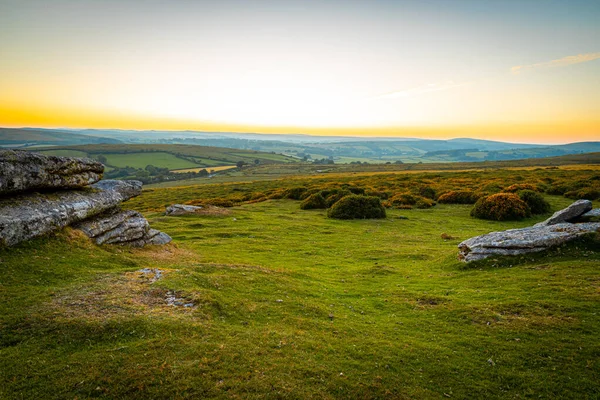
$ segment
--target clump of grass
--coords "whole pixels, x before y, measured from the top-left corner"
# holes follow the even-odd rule
[[[471,211],[471,216],[482,219],[501,221],[510,220],[520,220],[531,216],[531,211],[526,203],[515,194],[509,193],[499,193],[493,195],[481,198],[476,202],[474,207]]]
[[[359,195],[349,195],[344,197],[334,204],[329,210],[327,214],[328,218],[341,219],[369,219],[386,218],[386,213],[385,208],[383,207],[379,198],[375,197]]]

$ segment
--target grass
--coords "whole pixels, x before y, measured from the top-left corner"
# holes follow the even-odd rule
[[[592,238],[545,254],[465,265],[456,260],[458,242],[469,237],[491,231],[530,225],[548,216],[517,222],[491,222],[469,218],[470,205],[439,205],[427,210],[389,210],[386,220],[338,221],[325,218],[325,211],[301,211],[298,201],[278,200],[233,207],[231,215],[168,217],[154,211],[186,192],[160,189],[145,192],[127,206],[145,210],[152,226],[173,236],[174,245],[141,249],[96,246],[70,228],[53,237],[40,238],[0,253],[3,271],[0,285],[0,398],[342,398],[359,399],[382,398],[554,398],[591,399],[600,397],[600,348],[598,344],[600,287],[598,241]],[[153,284],[136,271],[142,268],[161,268],[166,276]],[[164,298],[170,292],[195,305],[189,308],[167,306]],[[563,197],[546,196],[555,210],[571,203]],[[218,185],[184,189],[205,196]]]

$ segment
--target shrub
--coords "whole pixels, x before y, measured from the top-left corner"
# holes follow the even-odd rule
[[[423,197],[417,195],[413,195],[409,193],[402,193],[400,194],[396,194],[383,204],[387,208],[410,209],[413,207],[424,209],[425,208],[429,208],[437,204],[433,200]]]
[[[341,190],[330,191],[328,195],[325,198],[326,207],[328,208],[333,206],[333,204],[334,204],[342,198],[348,195],[352,194],[352,193],[346,190],[340,189]]]
[[[285,198],[286,194],[286,191],[282,189],[278,189],[268,192],[268,196],[266,196],[270,199],[281,199]]]
[[[307,188],[303,187],[293,187],[295,188],[290,188],[285,191],[285,198],[295,200],[300,200],[302,196],[307,190]]]
[[[549,212],[551,208],[549,203],[546,201],[542,195],[534,191],[530,190],[522,190],[516,193],[522,201],[523,200],[528,206],[532,214],[543,214]]]
[[[432,199],[433,201],[436,197],[436,191],[432,188],[428,186],[423,186],[419,188],[419,195],[425,198]]]
[[[504,189],[504,192],[511,193],[515,193],[519,191],[526,190],[537,192],[540,192],[538,186],[531,184],[524,183],[526,184],[514,184]]]
[[[328,211],[328,217],[338,219],[360,219],[385,218],[386,216],[385,208],[382,206],[379,198],[370,196],[356,195],[352,194],[344,197],[334,204]]]
[[[364,195],[365,193],[365,189],[361,187],[358,187],[347,184],[343,184],[341,188],[349,191],[353,194]]]
[[[470,190],[462,190],[460,191],[453,191],[447,192],[439,196],[438,201],[439,203],[450,204],[473,204],[479,199],[480,195]]]
[[[600,190],[595,188],[584,188],[582,189],[565,192],[564,196],[568,198],[577,200],[581,199],[594,200],[600,199]]]
[[[515,194],[509,193],[499,193],[493,195],[481,198],[476,202],[474,207],[471,211],[471,216],[476,218],[501,221],[506,220],[519,220],[530,216],[531,212],[527,204]]]
[[[306,198],[302,203],[301,202],[300,208],[304,210],[315,209],[323,209],[327,208],[326,202],[320,192],[319,193],[315,193]]]

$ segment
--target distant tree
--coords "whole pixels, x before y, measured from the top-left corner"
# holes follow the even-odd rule
[[[238,169],[242,169],[244,165],[245,165],[247,164],[243,161],[238,161],[236,164],[236,166]]]
[[[254,162],[255,165],[259,165],[260,164],[260,160],[259,159],[255,159]]]
[[[102,156],[101,154],[97,156],[96,159],[103,164],[106,164],[107,163],[107,159],[103,154]]]

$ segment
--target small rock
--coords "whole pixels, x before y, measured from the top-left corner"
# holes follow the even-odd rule
[[[588,200],[578,200],[566,208],[558,211],[554,213],[551,217],[544,221],[534,225],[534,227],[553,225],[572,221],[591,210],[592,210],[592,202]]]
[[[192,214],[197,213],[200,211],[204,210],[204,207],[198,206],[178,204],[174,204],[166,207],[165,215],[170,216],[174,216]]]

